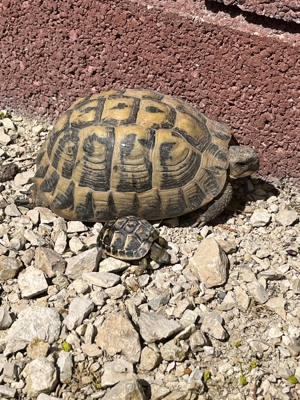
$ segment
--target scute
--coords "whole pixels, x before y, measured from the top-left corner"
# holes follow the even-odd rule
[[[134,260],[142,258],[149,252],[151,245],[158,237],[158,233],[156,230],[148,221],[140,219],[134,216],[126,216],[110,222],[106,223],[100,233],[99,240],[99,246],[101,246],[108,255],[115,256],[121,259],[128,260]]]
[[[229,127],[222,123],[211,120],[187,103],[169,96],[143,89],[130,89],[126,90],[112,90],[95,94],[78,100],[59,118],[37,157],[37,169],[35,180],[38,197],[58,215],[70,220],[99,221],[103,222],[127,215],[134,215],[146,220],[170,218],[188,213],[204,206],[221,192],[226,182],[228,165],[228,147],[231,136]]]

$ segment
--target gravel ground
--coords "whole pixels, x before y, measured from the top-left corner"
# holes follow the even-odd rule
[[[42,207],[31,210],[14,204],[14,199],[30,187],[29,180],[33,175],[36,152],[52,127],[46,123],[6,114],[3,110],[0,114],[0,208],[0,277],[1,281],[0,332],[0,398],[33,399],[144,399],[281,400],[300,399],[300,341],[300,263],[299,259],[300,239],[300,189],[285,182],[270,183],[259,179],[250,179],[235,183],[235,198],[220,218],[201,230],[190,227],[193,216],[158,224],[159,233],[169,241],[170,265],[159,266],[152,262],[146,272],[139,275],[137,266],[107,258],[96,268],[96,239],[102,224],[85,224],[79,221],[68,222]],[[11,163],[17,166],[5,169],[3,165]]]

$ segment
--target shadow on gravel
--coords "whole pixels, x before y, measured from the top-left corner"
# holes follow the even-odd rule
[[[254,202],[260,200],[266,201],[270,196],[279,196],[279,191],[273,184],[266,181],[266,180],[255,178],[249,179],[240,179],[233,183],[233,197],[230,203],[222,214],[207,224],[214,226],[220,224],[226,224],[226,221],[232,217],[237,217],[245,211],[248,202]],[[207,204],[203,209],[197,210],[191,213],[181,216],[179,221],[181,227],[188,227],[193,225],[196,221],[199,214],[204,213],[208,206]]]

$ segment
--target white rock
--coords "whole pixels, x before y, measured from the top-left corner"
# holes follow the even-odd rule
[[[35,254],[35,266],[44,272],[49,278],[53,278],[57,274],[64,274],[66,267],[66,262],[61,255],[54,250],[44,247],[37,247]]]
[[[60,382],[66,383],[70,383],[72,378],[72,373],[73,363],[72,356],[71,352],[60,351],[57,361],[57,365],[59,370],[59,377]]]
[[[24,233],[25,238],[31,243],[31,245],[36,247],[41,246],[45,246],[47,243],[45,239],[40,235],[34,231],[30,229],[26,229]]]
[[[16,131],[16,127],[14,123],[11,119],[7,117],[8,118],[2,118],[1,121],[2,125],[4,126],[6,130],[9,130]]]
[[[38,211],[39,212],[40,220],[41,223],[50,224],[48,223],[53,223],[57,217],[50,209],[43,207],[36,207],[36,211]]]
[[[255,299],[257,301],[262,304],[267,302],[269,298],[269,296],[266,290],[261,283],[257,281],[254,281],[247,284],[247,288],[250,295],[252,295]]]
[[[150,371],[157,367],[160,363],[162,359],[159,352],[152,349],[148,347],[144,347],[141,353],[141,357],[139,365],[139,369],[143,371]]]
[[[199,279],[200,281],[204,283],[207,288],[211,288],[217,286],[219,286],[225,283],[227,279],[228,263],[228,259],[226,254],[220,246],[217,241],[210,237],[203,240],[198,247],[192,259],[191,258],[192,266],[192,270]]]
[[[133,379],[127,379],[123,380],[120,382],[109,391],[105,395],[102,399],[105,400],[123,400],[127,399],[138,400],[146,400],[146,398],[143,390],[142,387],[139,382],[136,378],[131,378]]]
[[[166,339],[171,336],[183,330],[183,327],[177,322],[173,320],[169,320],[162,316],[154,313],[146,312],[142,312],[138,318],[138,322],[140,329],[140,334],[145,341],[149,343],[157,341],[161,341],[162,339]]]
[[[227,336],[227,334],[225,330],[222,325],[223,323],[223,319],[219,313],[215,312],[208,312],[203,315],[201,319],[202,322],[201,329],[203,332],[207,333],[216,339],[221,340],[225,340]]]
[[[85,232],[89,229],[80,221],[68,221],[67,226],[67,233],[76,233]]]
[[[117,284],[120,280],[120,276],[112,273],[98,272],[86,272],[82,274],[82,279],[89,283],[93,285],[98,286],[105,288],[109,288]]]
[[[141,348],[139,336],[129,319],[125,314],[117,313],[111,313],[113,314],[108,314],[103,324],[98,330],[98,334],[95,341],[100,348],[106,351],[108,355],[113,356],[119,353],[123,354],[126,358],[126,359],[132,363],[137,363],[140,358]]]
[[[134,378],[135,376],[133,369],[133,364],[120,358],[115,361],[104,363],[103,368],[104,371],[101,377],[101,386],[104,388],[115,385],[117,383],[126,379]]]
[[[69,278],[74,279],[81,278],[84,272],[93,272],[96,268],[96,259],[98,252],[97,248],[92,248],[81,253],[76,256],[66,259],[67,263],[67,267],[65,273]]]
[[[17,390],[14,388],[10,388],[4,385],[0,385],[0,396],[4,396],[2,397],[6,399],[9,398],[16,398],[16,394]]]
[[[190,335],[189,340],[189,344],[191,348],[192,352],[196,352],[203,351],[203,347],[208,345],[208,341],[205,335],[202,331],[198,329]]]
[[[69,242],[69,246],[71,251],[76,254],[83,250],[86,247],[81,241],[78,237],[75,236],[71,238]]]
[[[58,253],[59,254],[63,254],[66,249],[67,245],[67,236],[66,232],[62,231],[57,235],[54,246],[54,251]]]
[[[286,320],[286,312],[284,307],[285,307],[286,302],[282,295],[280,296],[271,298],[266,302],[266,306],[271,308],[274,311],[284,320]]]
[[[269,223],[271,219],[271,215],[268,212],[259,210],[258,211],[254,211],[250,219],[250,221],[254,227],[260,227],[265,226]]]
[[[5,146],[6,146],[10,143],[11,139],[11,137],[4,132],[5,131],[0,130],[0,145]]]
[[[33,338],[38,338],[51,344],[59,337],[61,326],[60,317],[57,311],[53,309],[35,306],[30,306],[20,312],[17,319],[8,330],[8,333],[5,339],[6,345],[4,353],[6,356],[24,348]]]
[[[32,170],[27,170],[27,171],[19,173],[15,176],[14,181],[14,185],[18,188],[20,188],[25,185],[28,184],[30,179],[34,177],[34,171]]]
[[[3,307],[0,307],[0,329],[6,329],[10,327],[12,323],[12,319],[7,309]]]
[[[19,210],[16,205],[12,203],[12,204],[7,205],[4,210],[5,214],[8,216],[13,217],[17,217],[21,215],[20,211]]]
[[[48,288],[48,285],[43,272],[39,269],[32,266],[28,266],[25,271],[19,274],[18,281],[21,292],[22,297],[27,299],[35,297],[40,294],[46,292]]]
[[[20,270],[22,266],[22,264],[19,259],[17,259],[10,257],[3,257],[0,261],[0,280],[3,281],[14,278],[18,273]]]
[[[108,257],[101,261],[99,265],[99,272],[120,272],[128,268],[130,265],[129,263],[122,260],[117,259],[112,257]]]
[[[299,217],[297,212],[293,210],[284,209],[284,210],[279,211],[279,213],[275,215],[275,218],[278,223],[284,226],[290,226],[292,225],[299,220]]]
[[[23,371],[26,381],[26,389],[28,395],[34,397],[38,396],[41,392],[50,392],[56,387],[57,383],[57,374],[56,369],[53,363],[46,358],[40,358],[35,360],[34,360],[27,364]]]
[[[239,286],[237,286],[234,291],[235,293],[235,297],[236,301],[243,309],[245,312],[248,308],[250,303],[250,299],[246,292]]]
[[[186,341],[182,340],[181,341],[175,340],[171,340],[162,345],[160,349],[163,360],[170,361],[175,361],[179,362],[183,361],[186,357],[188,353],[189,349],[189,346]]]
[[[69,330],[72,330],[79,326],[82,322],[84,318],[85,318],[93,311],[94,307],[94,303],[90,300],[83,298],[79,297],[75,297],[69,306],[69,311],[63,323],[66,325]]]

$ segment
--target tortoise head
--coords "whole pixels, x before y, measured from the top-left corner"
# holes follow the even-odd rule
[[[27,196],[24,198],[17,197],[14,201],[17,206],[22,206],[30,208],[30,209],[36,207],[44,207],[49,208],[49,205],[46,203],[40,198],[34,178],[30,178],[28,181],[29,184],[32,183],[32,185],[29,190],[25,191],[21,191],[19,192]]]
[[[235,179],[242,178],[250,175],[255,172],[259,169],[259,159],[257,153],[253,149],[249,147],[239,146],[230,146],[229,149],[229,167],[228,174],[230,178]]]

